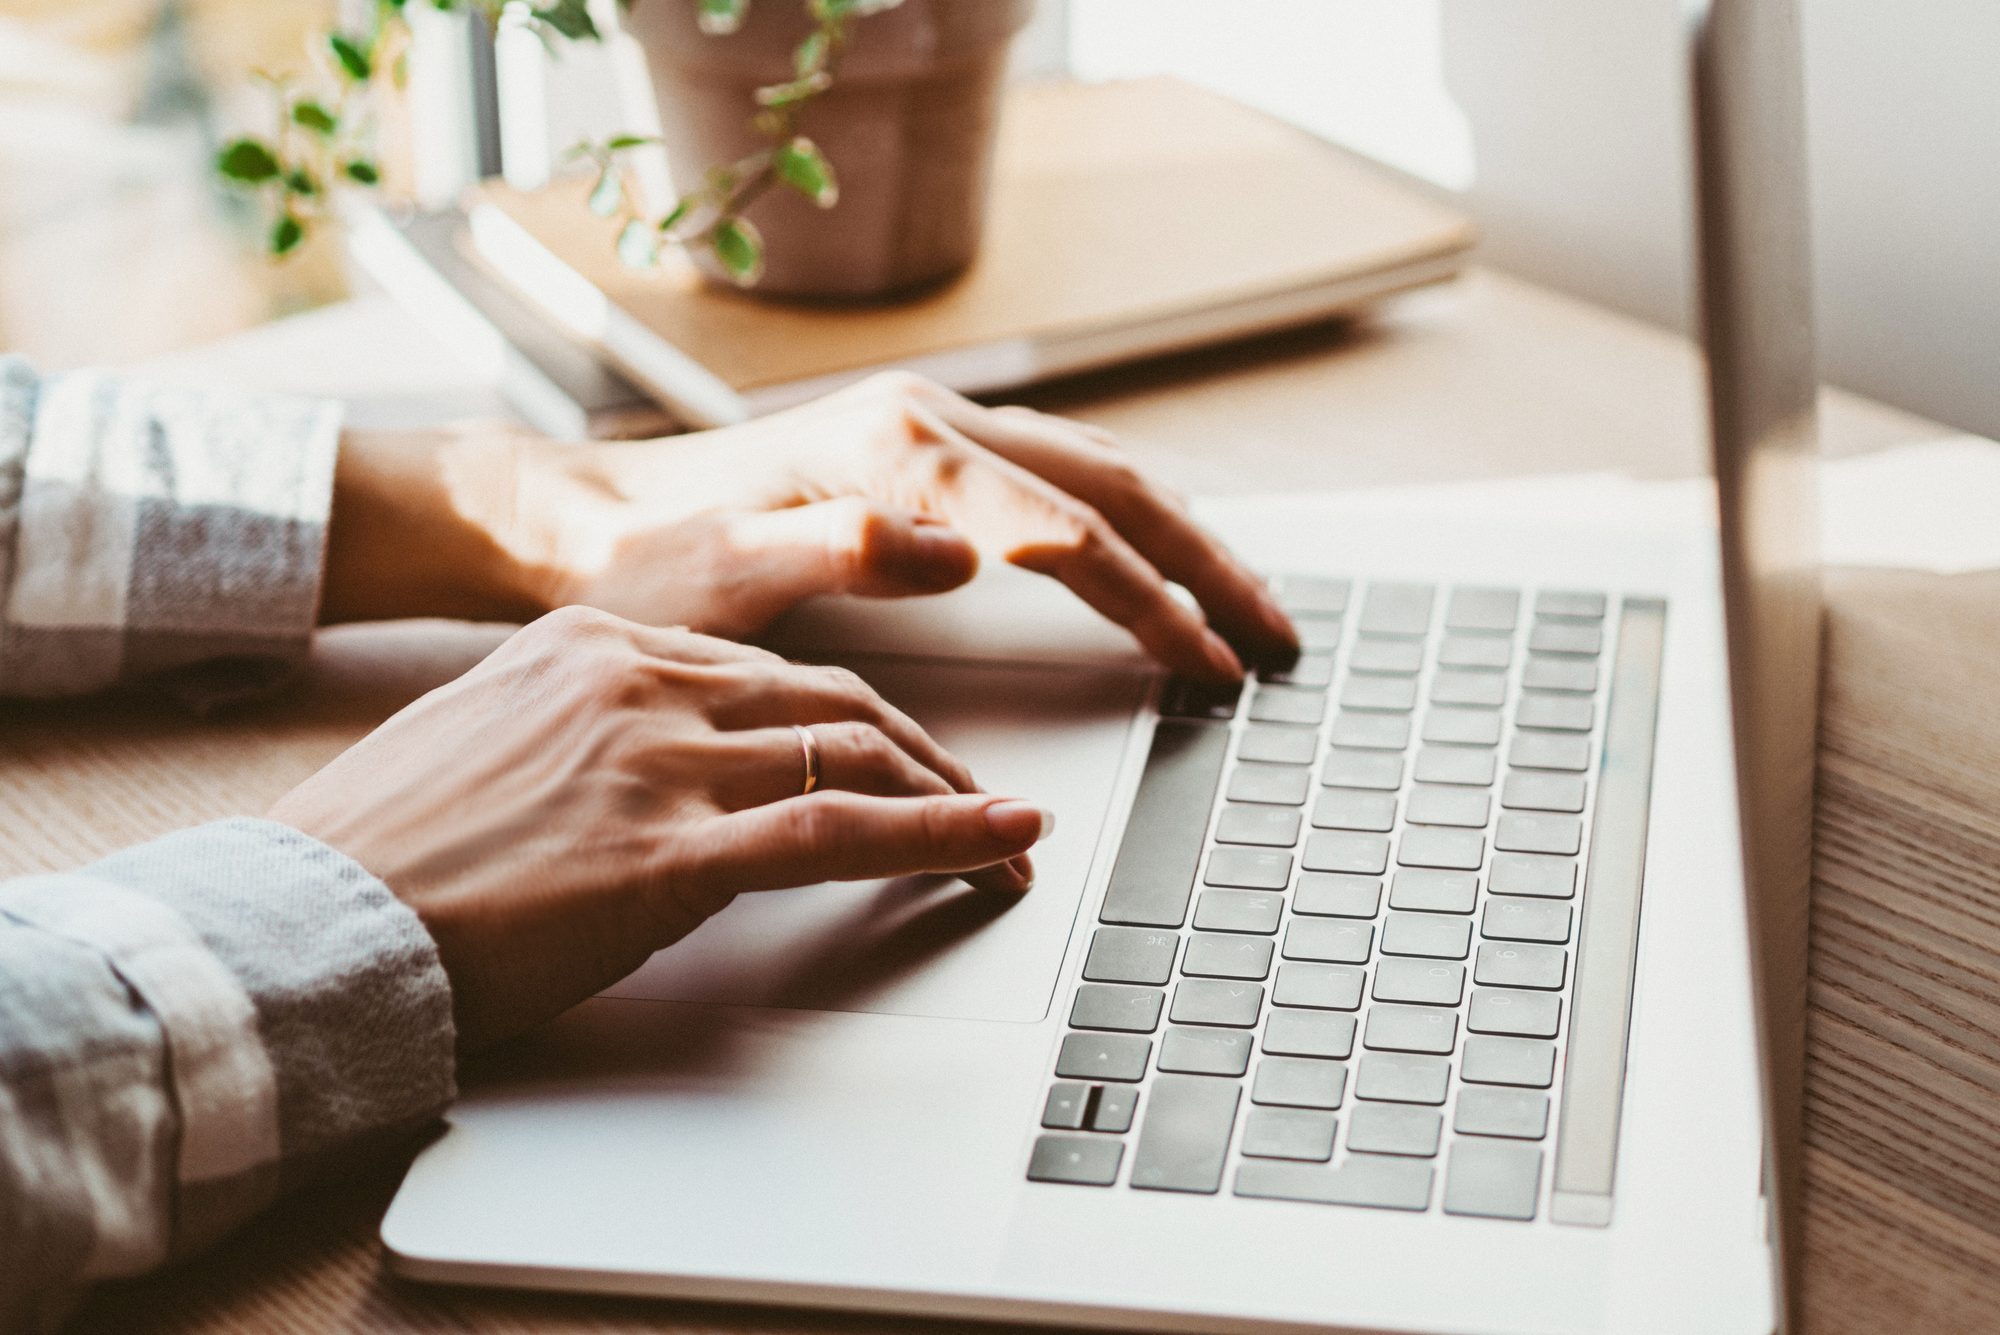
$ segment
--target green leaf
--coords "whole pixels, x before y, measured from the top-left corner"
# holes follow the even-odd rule
[[[621,263],[631,269],[647,269],[657,264],[659,240],[657,230],[636,219],[627,223],[620,233],[615,247]]]
[[[605,148],[612,152],[660,143],[659,136],[644,135],[620,134],[606,141]]]
[[[357,183],[367,186],[377,185],[380,179],[379,169],[374,162],[364,159],[355,159],[344,163],[343,170],[346,176]]]
[[[622,200],[622,184],[617,170],[608,165],[601,170],[588,198],[588,206],[594,213],[608,217],[616,212]]]
[[[278,218],[272,228],[268,241],[270,253],[279,256],[285,255],[297,247],[304,237],[304,227],[296,216],[288,213]]]
[[[745,219],[736,218],[721,222],[711,235],[711,247],[716,258],[734,283],[746,287],[754,285],[761,275],[763,266],[763,247],[761,237],[754,226]]]
[[[816,29],[795,49],[793,63],[796,75],[803,78],[823,69],[827,62],[830,46],[828,35],[824,29]]]
[[[587,0],[553,0],[553,3],[531,10],[533,18],[571,40],[598,39],[600,34],[588,10]]]
[[[903,0],[809,0],[808,9],[812,17],[821,22],[840,22],[879,13],[899,6]]]
[[[303,196],[313,196],[319,192],[318,181],[305,169],[294,169],[285,178],[286,189],[293,194]]]
[[[698,202],[698,196],[690,195],[680,199],[673,208],[657,225],[657,230],[665,235],[687,218]]]
[[[747,15],[749,0],[699,0],[697,19],[701,32],[712,35],[726,35],[738,31]]]
[[[838,185],[831,165],[815,144],[807,138],[798,137],[774,150],[773,166],[780,179],[823,208],[829,208],[838,202]]]
[[[369,80],[372,70],[370,58],[356,43],[344,36],[336,33],[327,36],[328,47],[339,65],[348,77],[356,82]]]
[[[280,167],[275,155],[266,145],[256,140],[244,138],[236,140],[226,145],[218,154],[216,166],[219,173],[233,182],[248,185],[260,184],[279,176]]]
[[[333,114],[317,101],[303,100],[292,104],[291,119],[298,125],[323,136],[331,135],[337,130],[337,121]]]
[[[794,105],[808,99],[831,86],[832,78],[823,70],[801,78],[783,83],[761,87],[755,90],[755,98],[759,105],[767,107],[778,107]]]

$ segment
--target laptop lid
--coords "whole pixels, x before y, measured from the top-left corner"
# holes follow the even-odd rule
[[[1797,0],[1698,0],[1690,12],[1702,315],[1708,364],[1740,810],[1766,1127],[1766,1186],[1780,1299],[1789,1310],[1798,1253],[1807,951],[1821,615],[1817,538],[1815,373],[1801,63]]]

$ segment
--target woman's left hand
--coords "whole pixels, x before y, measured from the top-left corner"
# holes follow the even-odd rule
[[[986,408],[912,374],[887,373],[809,404],[739,426],[649,441],[572,444],[496,429],[394,437],[349,433],[336,484],[323,620],[437,614],[525,619],[554,607],[581,603],[636,620],[744,639],[803,598],[833,592],[889,597],[941,592],[971,579],[983,554],[1052,576],[1134,636],[1158,661],[1177,672],[1220,681],[1242,676],[1242,660],[1282,659],[1298,647],[1291,625],[1259,580],[1193,522],[1180,502],[1147,480],[1101,430],[1023,408]],[[1169,594],[1170,582],[1192,593],[1198,613]]]

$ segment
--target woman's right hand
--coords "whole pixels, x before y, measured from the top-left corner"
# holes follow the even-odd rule
[[[414,908],[434,938],[451,985],[462,1050],[522,1031],[609,985],[745,892],[927,872],[956,872],[997,893],[1022,893],[1032,878],[1025,851],[1048,831],[1049,815],[1027,802],[982,794],[962,764],[849,672],[789,664],[772,654],[679,630],[654,629],[581,608],[565,608],[530,624],[467,675],[419,699],[281,800],[269,814],[353,857]],[[794,724],[810,726],[821,754],[821,789],[804,796],[805,756]]]

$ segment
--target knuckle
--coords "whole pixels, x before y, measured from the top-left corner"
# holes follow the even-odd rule
[[[892,369],[871,375],[865,382],[872,391],[893,401],[910,402],[933,401],[942,388],[937,383],[917,373],[902,369]]]
[[[625,624],[617,617],[586,605],[570,604],[547,613],[525,628],[539,638],[546,638],[556,642],[564,642],[604,635],[619,629]]]

